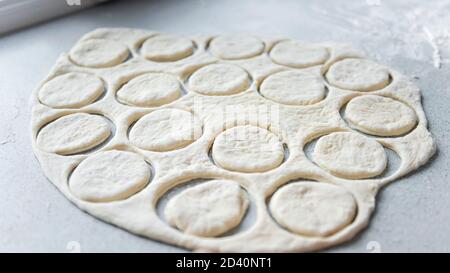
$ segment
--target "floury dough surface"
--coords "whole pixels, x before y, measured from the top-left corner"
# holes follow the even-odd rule
[[[421,103],[420,91],[413,82],[398,72],[371,61],[366,61],[363,54],[346,45],[329,43],[314,44],[286,39],[275,39],[252,36],[210,36],[180,37],[139,29],[97,29],[85,35],[68,54],[62,54],[49,74],[36,89],[32,97],[32,143],[34,151],[46,176],[66,197],[81,209],[105,221],[142,236],[194,250],[220,252],[278,251],[291,252],[304,252],[322,249],[348,241],[366,227],[375,206],[377,193],[380,188],[426,163],[436,150]],[[92,91],[81,90],[72,97],[67,95],[74,88],[70,83],[66,88],[57,82],[55,90],[63,90],[59,99],[52,94],[53,104],[44,104],[50,82],[69,73],[83,73],[104,82],[104,94],[96,98],[84,99]],[[143,75],[156,73],[166,78],[176,79],[182,92],[178,97],[171,96],[175,86],[172,81],[147,82],[134,85]],[[414,111],[401,111],[392,118],[391,126],[403,131],[401,135],[380,125],[380,121],[390,117],[391,100]],[[387,173],[386,148],[392,151],[402,160],[397,169]],[[310,88],[294,90],[273,76],[288,74],[286,81],[303,82]],[[373,96],[390,107],[380,109],[362,100],[367,95]],[[354,119],[358,112],[370,114],[363,120]],[[255,210],[255,219],[248,218],[247,208]],[[168,200],[163,215],[158,212],[164,200]],[[368,129],[383,134],[364,135]],[[309,145],[315,146],[311,156],[306,150]],[[174,197],[170,194],[174,188],[181,189]],[[154,102],[165,95],[171,99]],[[313,77],[297,78],[311,72]],[[93,82],[85,79],[86,86]],[[249,226],[240,228],[245,221]],[[121,89],[132,85],[131,90]]]

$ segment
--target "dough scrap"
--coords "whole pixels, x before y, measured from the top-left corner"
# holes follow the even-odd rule
[[[164,211],[166,220],[173,226],[183,231],[188,234],[205,237],[213,237],[221,235],[239,225],[247,209],[249,202],[245,193],[237,183],[229,180],[213,180],[192,187],[185,190],[174,197],[169,201]]]
[[[357,206],[352,194],[346,190],[339,187],[323,183],[313,182],[294,182],[280,188],[273,195],[270,201],[269,205],[272,215],[279,224],[287,229],[300,235],[325,237],[333,234],[339,231],[352,222],[356,214]]]
[[[36,142],[38,147],[46,152],[64,155],[73,154],[86,151],[104,142],[111,134],[111,129],[109,124],[102,116],[83,113],[77,113],[61,117],[42,128],[37,136]]]
[[[91,40],[80,41],[70,52],[70,56],[72,61],[76,64],[81,66],[97,68],[104,68],[114,66],[119,64],[125,61],[128,57],[130,53],[127,47],[121,43],[115,41],[100,39],[89,39]]]
[[[210,49],[213,54],[218,57],[222,59],[232,60],[243,59],[252,57],[256,56],[260,54],[264,51],[264,43],[256,37],[245,35],[222,35],[213,39],[210,43]]]
[[[112,150],[98,153],[84,160],[74,171],[70,179],[70,188],[73,194],[83,200],[93,202],[107,202],[121,200],[128,198],[141,190],[147,185],[151,175],[150,168],[142,157],[134,153],[123,151]]]
[[[284,150],[283,145],[275,134],[262,128],[250,125],[238,126],[226,130],[217,136],[212,147],[212,156],[216,164],[221,167],[229,170],[241,172],[264,172],[278,167],[282,162],[284,158]]]
[[[374,177],[382,173],[385,169],[387,165],[387,158],[383,146],[376,141],[356,133],[350,132],[335,132],[322,137],[317,142],[313,154],[313,160],[321,167],[329,171],[333,174],[340,177],[352,179],[358,179]]]
[[[372,61],[358,58],[348,58],[337,62],[330,67],[326,75],[326,77],[330,84],[343,89],[347,89],[357,91],[372,91],[384,88],[389,84],[390,76],[386,68]]]
[[[296,41],[282,41],[275,45],[271,51],[270,55],[273,61],[278,64],[287,66],[295,68],[303,68],[322,64],[326,62],[329,57],[329,53],[327,49],[323,47],[317,46]]]
[[[353,98],[347,105],[345,112],[345,118],[353,127],[362,132],[373,135],[380,136],[397,136],[408,132],[417,124],[417,116],[411,108],[403,103],[393,99],[375,95],[367,95]]]
[[[157,73],[149,73],[138,76],[127,83],[117,92],[117,99],[125,104],[143,107],[154,107],[169,103],[179,98],[182,94],[180,83],[175,76],[169,74]]]
[[[279,103],[291,105],[306,105],[315,103],[323,99],[325,95],[325,86],[321,77],[312,73],[301,71],[284,71],[272,75],[265,79],[260,88],[260,93],[265,97]]]
[[[173,150],[182,148],[194,142],[201,134],[202,130],[202,126],[199,120],[191,113],[183,110],[173,109],[161,109],[146,115],[137,121],[130,131],[129,138],[132,143],[142,149],[161,152]]]
[[[193,73],[189,81],[190,90],[206,95],[232,95],[246,90],[250,84],[248,75],[246,71],[238,66],[227,64],[211,64],[200,69]]]
[[[104,89],[104,85],[101,79],[94,75],[83,73],[71,72],[56,77],[44,84],[40,90],[38,95],[41,102],[46,105],[55,108],[79,108],[91,103],[103,94]]]
[[[146,40],[142,47],[142,53],[144,57],[150,60],[158,62],[164,62],[177,61],[181,59],[185,58],[193,54],[194,49],[194,45],[192,41],[186,38],[178,37],[170,35],[157,35]]]

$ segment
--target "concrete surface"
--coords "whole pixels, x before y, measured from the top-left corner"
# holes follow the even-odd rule
[[[353,31],[344,32],[342,26],[337,26],[317,12],[317,8],[326,10],[339,2],[320,2],[312,9],[306,1],[185,1],[115,1],[69,16],[31,28],[0,37],[0,251],[46,251],[59,252],[82,251],[173,252],[181,249],[136,236],[113,226],[106,224],[82,212],[62,196],[43,175],[31,150],[29,126],[30,118],[28,102],[32,89],[48,72],[61,52],[67,52],[81,35],[97,27],[137,27],[182,34],[209,34],[229,32],[242,32],[266,35],[279,35],[312,41],[333,40],[345,41],[361,48],[383,48],[393,41],[359,39],[359,35],[347,35]],[[380,50],[366,53],[382,62],[416,79],[423,92],[423,104],[429,120],[430,130],[434,136],[438,147],[438,153],[424,168],[386,187],[378,197],[378,206],[369,227],[351,242],[329,250],[343,252],[349,251],[364,252],[379,250],[384,252],[399,251],[450,251],[450,200],[449,165],[450,141],[448,135],[450,131],[450,89],[448,84],[450,68],[446,63],[438,70],[428,60],[418,61],[401,55],[387,56]]]

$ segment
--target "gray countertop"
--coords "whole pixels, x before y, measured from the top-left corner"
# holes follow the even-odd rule
[[[376,211],[371,220],[370,226],[352,241],[329,250],[343,252],[349,251],[366,252],[378,247],[383,251],[450,251],[450,185],[449,181],[450,125],[450,88],[448,84],[450,66],[445,63],[438,70],[426,55],[431,48],[427,45],[420,45],[420,52],[412,55],[406,51],[389,49],[395,41],[382,36],[359,33],[358,22],[343,22],[332,7],[344,3],[321,1],[313,5],[308,1],[185,1],[114,1],[56,20],[0,37],[0,251],[38,251],[67,252],[78,249],[82,251],[171,252],[184,250],[158,242],[135,236],[121,229],[102,222],[81,211],[63,197],[44,176],[31,150],[29,125],[30,115],[28,101],[32,90],[41,79],[45,77],[61,52],[67,52],[81,35],[98,27],[135,27],[182,34],[210,34],[237,32],[283,36],[312,41],[336,40],[349,43],[365,50],[369,56],[415,78],[423,93],[423,103],[429,122],[429,126],[438,146],[438,152],[425,167],[387,186],[378,196]],[[354,12],[361,14],[361,10],[379,8],[380,1],[367,1],[365,9],[355,1]]]

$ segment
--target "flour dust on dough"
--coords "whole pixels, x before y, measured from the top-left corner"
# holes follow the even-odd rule
[[[82,200],[94,202],[105,202],[125,199],[139,191],[146,186],[149,181],[151,174],[150,168],[142,157],[134,153],[123,151],[112,150],[98,153],[82,162],[73,172],[70,179],[70,188],[73,194]]]
[[[164,104],[167,104],[179,98],[182,94],[181,86],[177,78],[173,75],[161,73],[147,73],[133,79],[124,85],[117,93],[118,100],[126,104],[143,107],[151,107],[160,106]]]
[[[39,91],[39,100],[44,104],[54,108],[78,108],[91,103],[103,94],[104,86],[102,80],[94,75],[90,74],[72,72],[58,76],[46,83]]]
[[[32,96],[31,125],[33,150],[45,175],[66,197],[81,209],[102,220],[141,236],[188,249],[213,252],[304,252],[322,250],[350,240],[367,226],[374,210],[379,189],[425,164],[436,150],[421,103],[421,93],[413,81],[396,71],[366,59],[363,54],[349,46],[330,42],[312,43],[290,39],[242,35],[201,35],[185,37],[141,29],[101,28],[84,35],[69,52],[61,55],[49,74],[37,87]],[[396,153],[402,163],[391,169],[386,156],[385,147]],[[306,146],[315,144],[310,157]]]
[[[212,237],[221,235],[236,227],[241,221],[247,209],[249,202],[245,193],[238,184],[232,181],[222,180],[213,180],[192,187],[183,191],[169,201],[164,211],[165,217],[171,225],[189,234],[207,237]]]
[[[385,97],[373,95],[365,95],[353,99],[347,104],[345,112],[345,118],[353,127],[362,132],[379,136],[397,136],[408,132],[417,124],[417,115],[411,108],[403,103],[393,99]]]
[[[280,225],[296,233],[308,236],[328,236],[338,231],[348,225],[354,218],[356,214],[357,205],[351,193],[344,189],[323,183],[309,182],[293,182],[277,190],[272,197],[270,201],[270,210],[273,216]]]

